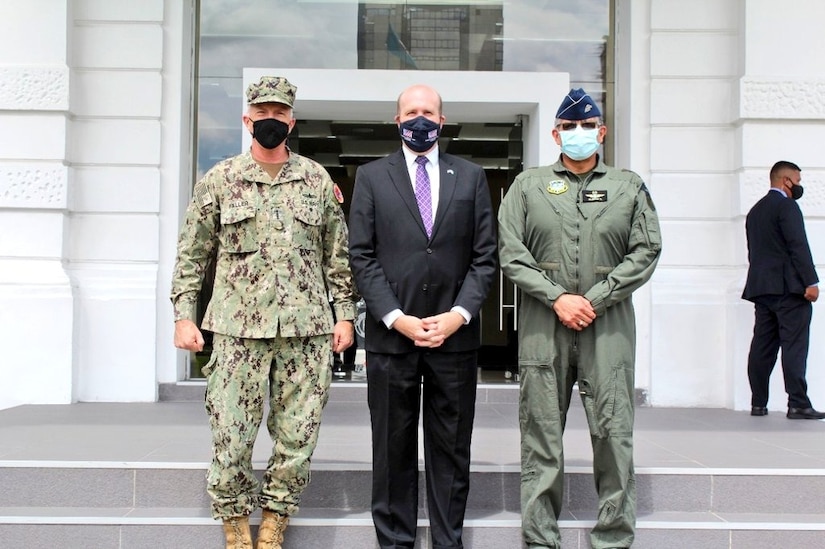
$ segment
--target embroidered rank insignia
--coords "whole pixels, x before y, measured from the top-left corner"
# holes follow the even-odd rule
[[[550,182],[547,188],[547,191],[552,194],[556,194],[557,195],[566,192],[569,188],[566,182],[562,180],[554,180]]]
[[[582,191],[582,203],[601,202],[607,202],[608,194],[606,190],[592,190],[588,191]]]
[[[341,190],[337,184],[334,184],[334,189],[333,189],[335,197],[338,202],[342,204],[344,202],[344,198],[343,194]]]

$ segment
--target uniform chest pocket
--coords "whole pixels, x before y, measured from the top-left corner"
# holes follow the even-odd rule
[[[256,211],[254,206],[243,206],[222,210],[220,220],[221,225],[220,240],[223,250],[229,253],[247,253],[259,251],[259,244],[257,236],[256,219]]]
[[[316,201],[305,200],[300,202],[296,203],[294,212],[293,237],[294,245],[299,248],[316,250],[320,247],[322,219],[320,204]]]

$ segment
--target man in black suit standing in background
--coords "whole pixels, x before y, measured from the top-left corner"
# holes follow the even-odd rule
[[[476,393],[478,348],[480,344],[479,311],[492,283],[496,265],[496,233],[488,186],[482,168],[463,159],[439,152],[438,139],[444,120],[440,95],[429,86],[417,85],[406,89],[398,98],[396,118],[403,147],[396,152],[358,168],[350,212],[350,259],[358,290],[366,302],[365,341],[367,356],[368,401],[372,424],[373,468],[372,515],[380,548],[413,548],[415,544],[418,502],[418,423],[423,384],[423,426],[428,510],[433,549],[462,549],[462,530],[469,485],[470,448]]]
[[[768,193],[752,207],[746,218],[746,232],[750,265],[742,298],[755,303],[755,325],[748,361],[748,373],[752,394],[752,416],[767,416],[769,381],[780,347],[782,351],[782,366],[788,401],[787,419],[824,419],[825,414],[814,409],[807,394],[806,369],[812,306],[819,296],[818,279],[806,235],[802,213],[796,201],[802,196],[801,169],[793,162],[779,161],[770,170],[771,187]]]

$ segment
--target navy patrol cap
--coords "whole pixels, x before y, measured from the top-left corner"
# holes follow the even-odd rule
[[[601,113],[598,107],[591,97],[581,88],[576,89],[571,89],[567,96],[563,100],[556,114],[556,118],[573,121],[583,120],[595,117],[601,117]]]
[[[291,108],[293,107],[297,88],[284,77],[268,76],[264,76],[257,82],[249,85],[246,92],[248,105],[272,102],[284,104]]]

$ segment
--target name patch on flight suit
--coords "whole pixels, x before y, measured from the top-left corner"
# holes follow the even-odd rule
[[[565,181],[561,180],[552,180],[547,187],[547,191],[552,194],[561,194],[567,191],[569,187]]]
[[[588,190],[582,192],[582,203],[603,202],[607,202],[608,198],[608,194],[606,190]]]

